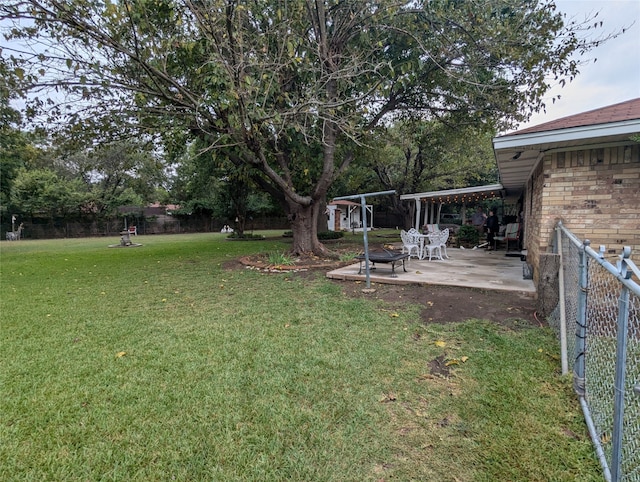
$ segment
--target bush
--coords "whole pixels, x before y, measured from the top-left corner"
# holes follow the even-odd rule
[[[325,231],[323,232],[319,232],[317,236],[319,240],[324,240],[339,239],[344,237],[344,233],[339,231]],[[283,237],[288,238],[293,237],[292,231],[286,231],[283,233]]]
[[[460,245],[466,245],[475,246],[479,244],[480,235],[478,231],[474,226],[470,225],[462,225],[458,231],[457,236],[459,246]]]
[[[321,240],[326,240],[339,239],[344,237],[344,233],[340,231],[326,231],[322,232],[318,232],[318,239]]]
[[[227,236],[227,239],[231,240],[240,241],[250,241],[266,239],[263,235],[247,233],[242,233],[244,234],[240,235],[236,232],[233,232]]]

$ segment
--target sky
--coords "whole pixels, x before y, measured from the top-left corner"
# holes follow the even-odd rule
[[[540,124],[568,116],[584,112],[640,97],[640,0],[555,0],[559,11],[567,14],[567,18],[575,17],[577,22],[598,12],[596,20],[604,22],[603,28],[598,30],[603,34],[609,33],[629,27],[625,33],[600,45],[580,59],[591,59],[588,64],[580,66],[580,74],[563,88],[554,85],[546,101],[546,111],[533,115],[528,123],[518,126],[522,128]],[[558,93],[562,96],[552,104],[551,98]]]

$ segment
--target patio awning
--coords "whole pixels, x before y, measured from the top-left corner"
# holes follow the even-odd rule
[[[414,200],[427,201],[437,203],[473,203],[492,198],[502,197],[504,193],[503,185],[498,183],[489,185],[437,191],[401,195],[400,200]]]
[[[415,203],[415,228],[419,230],[422,220],[422,202],[429,203],[431,211],[431,219],[434,219],[434,205],[439,204],[437,218],[439,218],[440,212],[440,207],[444,204],[474,204],[482,201],[486,199],[500,198],[504,197],[504,189],[502,184],[491,184],[491,185],[427,192],[401,195],[400,200],[413,200]],[[429,209],[425,209],[425,225]]]

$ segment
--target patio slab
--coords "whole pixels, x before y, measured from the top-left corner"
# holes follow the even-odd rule
[[[468,249],[448,248],[449,259],[428,261],[412,258],[406,262],[406,272],[398,265],[395,271],[397,277],[391,278],[391,266],[384,264],[376,265],[376,269],[370,270],[370,279],[371,283],[392,284],[416,284],[457,286],[509,292],[536,298],[536,289],[532,280],[523,279],[523,270],[525,263],[518,257],[505,256],[505,251],[488,251],[481,249]],[[359,263],[336,269],[327,273],[328,278],[342,280],[365,281],[367,277],[363,266],[362,274],[357,274],[360,267]]]

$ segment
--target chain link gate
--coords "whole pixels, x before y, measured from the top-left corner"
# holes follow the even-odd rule
[[[589,246],[589,241],[582,242],[558,222],[557,231],[558,235],[555,253],[560,254],[564,295],[548,321],[561,339],[562,349],[574,371],[574,387],[580,399],[586,422],[606,479],[613,482],[640,482],[640,286],[633,278],[640,279],[640,271],[630,258],[631,250],[625,247],[615,266],[604,259],[604,246],[597,252]],[[566,332],[566,341],[560,336]]]

